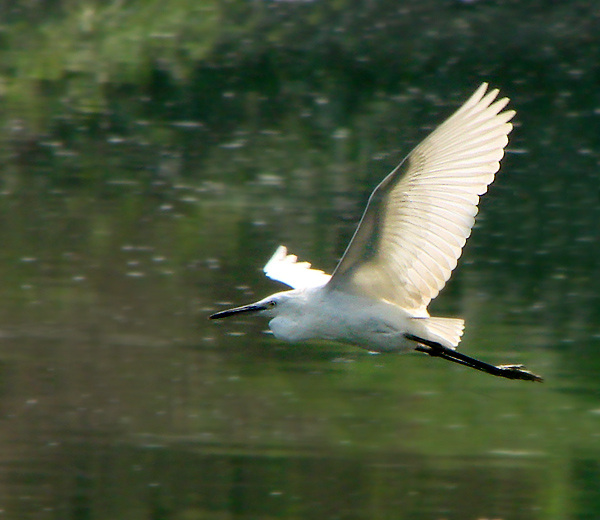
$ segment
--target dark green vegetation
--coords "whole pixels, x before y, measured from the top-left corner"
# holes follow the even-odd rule
[[[599,266],[600,250],[600,8],[593,2],[412,1],[407,2],[143,1],[9,1],[0,2],[0,389],[3,492],[1,507],[12,518],[335,518],[352,519],[415,518],[592,519],[600,509]],[[279,242],[322,269],[331,270],[350,237],[370,190],[431,128],[439,123],[483,81],[499,87],[517,111],[516,126],[498,179],[484,199],[475,231],[453,280],[435,303],[435,314],[463,316],[468,321],[462,351],[487,361],[523,363],[546,378],[544,385],[504,381],[422,356],[375,356],[334,344],[284,345],[263,334],[265,322],[208,323],[205,316],[229,303],[246,303],[275,289],[259,270]]]

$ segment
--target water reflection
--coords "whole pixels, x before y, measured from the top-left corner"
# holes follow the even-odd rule
[[[98,439],[92,446],[75,441],[47,458],[42,467],[24,474],[10,475],[16,482],[53,476],[52,484],[28,500],[43,504],[47,515],[71,515],[76,518],[87,517],[92,514],[108,517],[199,518],[224,518],[235,516],[246,518],[263,518],[297,516],[328,518],[387,518],[399,514],[410,517],[423,515],[448,518],[485,517],[491,513],[499,517],[530,518],[540,513],[540,506],[530,498],[540,493],[532,484],[538,467],[507,468],[492,459],[474,460],[466,464],[444,459],[444,469],[438,469],[439,462],[408,455],[377,461],[328,455],[300,454],[284,456],[268,456],[241,454],[201,454],[185,445],[166,448],[162,446],[131,447],[109,445],[106,439]],[[27,501],[15,513],[41,513],[27,510]],[[65,478],[64,467],[69,467],[69,477]]]
[[[545,395],[522,397],[522,391],[497,385],[495,395],[480,386],[486,379],[464,383],[453,381],[462,369],[447,377],[445,371],[410,358],[370,356],[325,349],[316,356],[305,350],[289,354],[271,344],[243,350],[177,342],[148,342],[92,330],[75,337],[72,333],[47,330],[23,332],[3,342],[6,380],[4,385],[5,509],[13,516],[72,515],[76,518],[93,515],[142,517],[150,512],[158,517],[193,518],[211,514],[236,515],[250,518],[283,515],[354,518],[386,518],[399,510],[410,515],[441,515],[451,518],[486,516],[526,518],[548,506],[543,491],[545,473],[554,457],[547,446],[557,441],[543,410],[536,410],[536,404]],[[541,425],[549,438],[540,437]]]
[[[522,183],[532,174],[507,169],[496,194],[492,191],[460,269],[438,303],[436,312],[466,316],[468,329],[463,348],[490,361],[513,359],[535,368],[548,378],[542,387],[498,380],[418,356],[372,356],[348,347],[324,343],[289,347],[262,333],[267,324],[242,320],[222,326],[205,320],[218,303],[249,300],[274,290],[259,270],[277,240],[295,244],[320,267],[332,266],[353,228],[352,218],[367,192],[347,181],[347,192],[336,190],[336,206],[328,207],[323,197],[308,197],[323,173],[300,176],[289,191],[284,180],[233,185],[110,180],[93,188],[61,186],[36,176],[4,193],[0,203],[7,224],[0,229],[3,252],[0,264],[3,282],[1,362],[5,458],[3,508],[14,517],[101,516],[198,518],[212,515],[371,518],[404,516],[532,518],[556,510],[587,510],[598,501],[596,489],[599,427],[595,318],[598,308],[589,262],[596,242],[576,239],[567,255],[553,234],[539,234],[532,223],[534,190],[524,199]],[[560,190],[543,190],[544,196],[557,199],[550,207],[569,212]],[[591,224],[581,224],[576,234],[591,232]]]
[[[143,277],[128,277],[128,254],[140,262],[150,252],[129,247],[115,248],[111,264],[87,299],[59,306],[49,287],[11,312],[20,319],[3,328],[2,365],[5,457],[3,507],[12,517],[101,516],[198,518],[214,515],[236,515],[249,518],[292,515],[351,518],[385,518],[401,512],[409,516],[532,518],[558,507],[554,502],[575,492],[585,504],[594,500],[599,417],[595,400],[573,371],[559,365],[556,355],[537,349],[523,361],[541,363],[549,381],[545,386],[500,381],[416,356],[371,356],[353,349],[325,344],[289,348],[242,322],[237,336],[223,327],[207,328],[204,322],[204,301],[189,307],[204,291],[196,285],[208,271],[187,266],[196,286],[186,289],[187,279],[150,271]],[[466,346],[499,358],[507,355],[496,343],[528,333],[527,324],[501,325],[474,318],[474,330],[494,331],[494,340],[473,338]],[[574,447],[588,462],[570,459]]]

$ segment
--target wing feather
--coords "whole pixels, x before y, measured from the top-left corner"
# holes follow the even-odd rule
[[[512,126],[509,121],[515,115],[513,110],[502,111],[508,103],[508,98],[497,99],[498,89],[487,91],[488,87],[485,82],[455,113],[415,148],[403,162],[381,182],[372,195],[356,232],[328,285],[329,289],[367,295],[388,301],[411,311],[417,316],[427,316],[427,306],[443,287],[454,269],[473,225],[480,196],[485,193],[499,168]]]
[[[320,270],[312,269],[310,262],[298,262],[297,255],[288,255],[286,246],[280,245],[263,269],[267,277],[285,284],[295,289],[307,288],[325,285],[330,280],[331,276]]]

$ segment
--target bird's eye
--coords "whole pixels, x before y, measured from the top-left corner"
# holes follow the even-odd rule
[[[269,308],[272,308],[276,306],[276,302],[274,301],[270,301],[266,303]]]

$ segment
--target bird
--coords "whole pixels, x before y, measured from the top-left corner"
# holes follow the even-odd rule
[[[457,351],[464,329],[464,319],[430,316],[427,307],[445,285],[456,265],[474,224],[480,198],[488,189],[500,167],[515,111],[505,109],[509,101],[506,97],[498,98],[499,90],[482,83],[463,105],[413,149],[398,166],[379,183],[372,193],[354,235],[332,275],[311,267],[310,262],[301,262],[280,245],[263,269],[266,276],[291,288],[271,295],[254,303],[214,313],[208,317],[214,320],[242,314],[262,316],[270,319],[269,326],[276,339],[291,342],[329,340],[354,345],[375,353],[417,351],[504,378],[542,382],[543,378],[516,364],[493,365]]]

